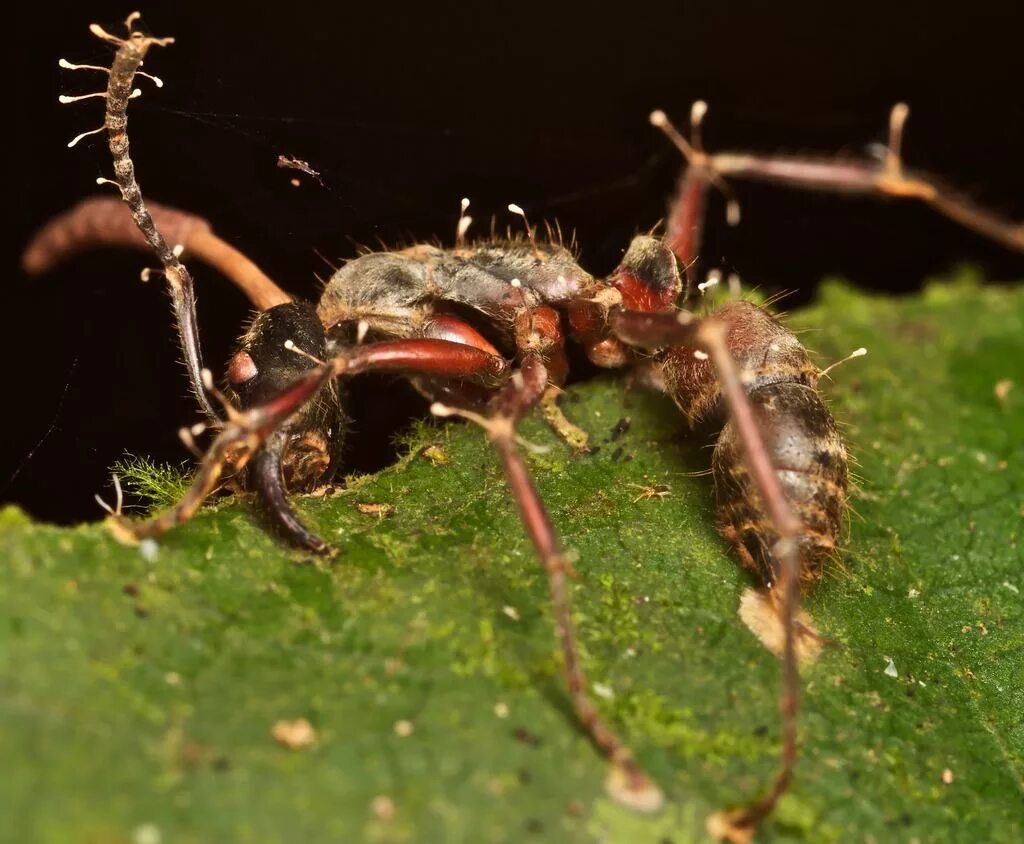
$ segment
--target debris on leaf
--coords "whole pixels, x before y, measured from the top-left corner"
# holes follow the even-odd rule
[[[888,663],[884,671],[885,674],[890,677],[896,678],[899,676],[898,671],[895,665],[893,660],[889,657]]]
[[[290,749],[298,749],[312,745],[316,739],[316,732],[308,720],[304,718],[300,718],[293,721],[279,720],[273,725],[272,736],[277,742]]]

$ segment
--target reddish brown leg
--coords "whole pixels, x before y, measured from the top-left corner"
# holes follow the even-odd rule
[[[589,685],[579,657],[569,603],[566,576],[572,569],[560,547],[556,533],[516,443],[515,426],[519,419],[540,400],[549,383],[547,370],[537,353],[527,353],[519,369],[492,402],[492,414],[488,419],[435,404],[432,410],[439,415],[464,415],[482,424],[498,451],[510,490],[516,502],[522,521],[547,574],[557,634],[562,650],[569,693],[578,719],[595,744],[612,765],[606,788],[616,800],[639,811],[657,811],[663,804],[663,794],[638,764],[632,752],[603,720],[587,693]]]
[[[767,793],[742,810],[714,815],[709,819],[709,829],[716,837],[738,842],[749,840],[758,826],[771,812],[792,781],[797,754],[797,721],[799,702],[799,673],[796,649],[796,619],[799,607],[800,562],[797,543],[803,528],[786,498],[758,427],[738,369],[727,346],[725,325],[713,317],[699,319],[684,311],[654,314],[620,310],[612,314],[611,323],[614,333],[626,342],[647,347],[688,346],[700,350],[709,357],[718,371],[720,388],[738,431],[748,469],[779,539],[772,551],[781,564],[778,589],[782,596],[781,611],[784,634],[780,704],[783,739],[778,772]]]
[[[699,145],[699,127],[707,106],[697,102],[692,113],[693,143],[687,142],[660,111],[652,115],[652,123],[662,129],[682,152],[687,161],[677,200],[670,215],[666,240],[685,265],[695,259],[699,246],[704,210],[704,193],[709,183],[726,190],[725,177],[772,182],[811,190],[918,199],[959,224],[1011,249],[1024,252],[1024,224],[1011,221],[944,186],[932,176],[904,170],[901,158],[902,134],[909,110],[905,104],[897,104],[891,111],[889,141],[884,160],[832,160],[824,158],[756,155],[741,153],[706,154]],[[738,206],[731,204],[730,222],[738,221]]]
[[[229,458],[233,457],[238,468],[242,468],[280,427],[333,378],[375,371],[436,375],[494,386],[506,377],[508,365],[504,359],[481,350],[444,340],[419,339],[381,342],[357,348],[350,355],[333,359],[311,370],[270,401],[245,411],[237,411],[225,402],[228,418],[201,462],[192,486],[178,504],[155,517],[139,522],[116,521],[118,536],[136,539],[158,535],[190,519],[207,496],[213,491]],[[292,542],[315,552],[327,551],[328,545],[304,528],[288,505],[277,524]],[[266,471],[259,476],[272,486],[263,492],[274,501],[285,500],[279,474]]]

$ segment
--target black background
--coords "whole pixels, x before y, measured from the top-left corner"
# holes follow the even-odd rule
[[[1020,56],[1024,17],[1012,4],[723,3],[706,2],[575,6],[393,4],[149,4],[143,21],[155,34],[177,36],[175,46],[153,52],[146,67],[168,83],[131,103],[131,137],[139,178],[146,196],[198,212],[288,289],[315,298],[315,273],[328,274],[324,260],[352,257],[356,245],[451,236],[461,196],[468,195],[481,222],[511,202],[577,231],[585,265],[595,273],[610,270],[633,233],[659,220],[680,165],[679,156],[646,121],[657,106],[683,124],[694,98],[709,100],[706,140],[711,148],[859,153],[885,138],[888,109],[901,98],[913,106],[904,151],[909,164],[941,175],[1013,218],[1024,218],[1024,59]],[[95,189],[94,178],[112,173],[104,142],[95,137],[68,151],[66,141],[103,120],[98,101],[59,107],[56,95],[101,89],[102,75],[58,70],[57,58],[108,65],[110,50],[86,32],[94,20],[114,31],[129,8],[107,2],[38,3],[8,25],[4,50],[16,80],[7,86],[8,234],[4,344],[6,403],[0,463],[0,500],[17,501],[39,517],[65,521],[99,516],[91,495],[108,486],[108,466],[125,451],[177,462],[185,456],[176,429],[197,419],[178,360],[165,299],[157,284],[141,285],[137,272],[152,261],[139,255],[92,254],[43,279],[28,279],[18,270],[17,255],[37,225]],[[997,280],[1024,278],[1024,257],[999,248],[921,208],[746,186],[743,225],[727,231],[717,210],[704,251],[705,265],[739,271],[746,284],[795,292],[784,305],[805,301],[823,275],[842,274],[864,287],[905,292],[965,261]],[[248,311],[240,296],[210,271],[196,267],[206,360],[218,370]],[[369,410],[410,411],[408,391],[390,383],[371,400],[359,392],[360,429],[380,434],[388,425]],[[326,189],[307,180],[297,189],[274,163],[281,152],[306,160],[323,173]],[[357,437],[350,465],[366,468],[380,460],[379,448]]]

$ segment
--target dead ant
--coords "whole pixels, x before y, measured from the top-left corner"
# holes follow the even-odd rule
[[[293,300],[250,261],[218,238],[202,219],[144,202],[128,152],[127,105],[148,48],[173,43],[134,30],[137,13],[127,19],[128,36],[119,38],[93,24],[92,33],[118,48],[111,68],[86,67],[108,73],[106,99],[106,130],[119,189],[135,228],[112,199],[91,199],[44,227],[25,255],[26,267],[37,273],[78,249],[97,244],[149,246],[159,257],[172,301],[191,386],[209,422],[181,432],[187,444],[207,426],[219,432],[201,459],[193,484],[177,506],[146,520],[129,522],[116,513],[110,524],[123,539],[150,538],[190,519],[229,467],[257,494],[273,524],[291,544],[320,554],[330,549],[298,519],[285,491],[309,490],[333,478],[346,428],[341,379],[365,372],[400,372],[431,400],[434,414],[464,416],[482,425],[498,451],[511,493],[547,574],[568,687],[578,719],[610,763],[609,791],[622,802],[640,810],[657,810],[664,799],[622,740],[606,725],[588,695],[568,607],[566,575],[572,572],[517,446],[516,424],[536,406],[567,443],[582,452],[588,437],[564,417],[554,399],[567,376],[566,334],[581,345],[592,363],[609,368],[633,367],[645,382],[671,395],[691,427],[719,428],[713,461],[720,530],[763,587],[743,597],[743,617],[782,658],[783,747],[778,773],[766,793],[746,807],[709,818],[709,829],[719,838],[747,841],[792,780],[797,748],[798,660],[813,653],[822,640],[797,609],[802,585],[813,584],[836,549],[847,506],[847,453],[833,417],[816,389],[822,375],[796,337],[763,309],[738,299],[703,317],[678,307],[688,299],[710,187],[725,192],[730,223],[740,215],[725,177],[763,179],[809,188],[913,197],[1011,248],[1024,250],[1024,230],[902,167],[899,151],[907,107],[894,107],[885,161],[842,161],[705,153],[699,139],[705,104],[691,110],[691,141],[685,140],[659,111],[650,116],[688,159],[663,237],[637,236],[610,277],[597,279],[582,269],[555,231],[542,241],[517,205],[508,209],[523,218],[527,236],[466,240],[471,222],[464,199],[452,249],[420,244],[400,251],[371,253],[350,261],[332,276],[316,306]],[[184,251],[214,265],[243,290],[259,311],[229,362],[224,394],[202,364],[191,275],[179,258]]]

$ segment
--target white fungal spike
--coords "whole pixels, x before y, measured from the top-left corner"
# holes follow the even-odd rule
[[[530,225],[523,208],[517,204],[513,203],[509,203],[507,207],[510,212],[522,218],[525,226],[528,238],[533,248],[535,257],[539,260],[543,260],[544,256],[540,251],[537,245],[534,231]]]
[[[193,436],[200,436],[206,431],[207,427],[206,423],[199,422],[193,425],[190,429],[190,434]]]
[[[308,359],[321,366],[325,365],[325,362],[313,355],[300,348],[290,339],[286,339],[283,344],[285,349]]]
[[[514,203],[509,203],[507,207],[508,211],[521,217],[522,217],[525,221],[526,217],[524,209],[520,206]]]
[[[726,206],[726,219],[729,226],[735,227],[740,223],[741,217],[740,204],[734,199],[728,199]]]
[[[702,295],[709,289],[718,285],[721,281],[721,272],[717,270],[712,270],[708,275],[706,281],[697,285],[698,289]]]
[[[465,235],[474,220],[465,213],[470,205],[470,199],[463,197],[460,203],[460,213],[456,230],[456,248],[463,247]]]
[[[161,88],[164,87],[164,83],[161,78],[151,74],[144,72],[140,70],[136,70],[136,75],[144,76],[149,79],[154,83],[157,88]]]
[[[692,104],[690,115],[691,137],[691,144],[694,149],[698,151],[702,151],[703,147],[701,131],[701,125],[708,108],[707,103],[702,100],[697,100]]]
[[[89,24],[89,30],[91,34],[100,39],[119,46],[123,43],[123,39],[117,37],[107,32],[99,25],[95,23]]]
[[[61,57],[58,62],[59,67],[69,70],[91,70],[100,71],[108,74],[111,69],[101,66],[82,64],[75,64]]]
[[[142,90],[137,88],[133,89],[128,99],[134,99],[142,96]]]
[[[205,388],[212,391],[214,387],[214,380],[211,371],[207,368],[203,368],[201,371],[201,376],[202,382]]]
[[[172,253],[176,258],[180,258],[183,253],[185,249],[184,244],[179,243],[175,245],[172,249]]]
[[[835,362],[819,373],[819,377],[824,377],[832,370],[846,362],[867,355],[867,350],[864,346],[855,350],[841,360]]]
[[[61,95],[57,98],[60,104],[69,104],[92,98],[107,98],[107,91],[102,92],[96,92],[83,95],[72,96],[68,95]]]
[[[512,287],[516,288],[520,288],[522,285],[521,280],[517,278],[512,278],[509,283]]]
[[[123,507],[123,492],[118,474],[113,474],[112,478],[115,489],[115,507],[111,508],[97,493],[94,498],[97,502],[106,512],[112,516],[121,516]]]
[[[365,320],[360,320],[357,326],[357,335],[356,339],[357,345],[361,345],[364,341],[368,333],[370,326],[369,322]]]
[[[660,128],[665,127],[668,123],[667,115],[661,110],[653,110],[649,116],[649,122],[654,126]]]
[[[691,125],[695,127],[699,126],[707,112],[708,108],[706,101],[698,100],[692,104],[690,117]]]
[[[68,148],[72,148],[77,145],[77,143],[86,137],[103,132],[106,128],[105,126],[101,126],[96,129],[81,133],[72,139],[67,145]]]

